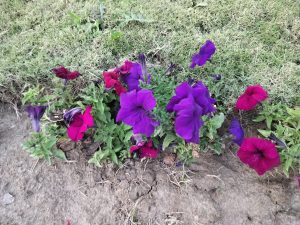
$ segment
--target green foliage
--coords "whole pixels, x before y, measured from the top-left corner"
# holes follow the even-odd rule
[[[272,123],[273,121],[277,121],[283,119],[286,115],[286,110],[284,105],[279,103],[277,104],[275,104],[263,103],[263,110],[262,110],[259,112],[259,116],[252,121],[257,122],[261,122],[265,121],[266,124],[268,129],[271,129]]]
[[[201,142],[200,143],[200,147],[201,151],[207,152],[208,150],[212,150],[217,154],[221,154],[222,152],[222,142],[221,138],[218,134],[218,129],[221,128],[222,124],[224,123],[225,117],[223,113],[222,113],[215,115],[211,118],[207,117],[209,116],[204,116],[203,118],[204,124],[201,130],[200,138]]]
[[[93,83],[86,88],[80,96],[83,99],[79,102],[79,105],[93,105],[93,114],[95,125],[98,129],[95,129],[94,140],[101,143],[101,147],[99,151],[97,151],[89,161],[89,163],[92,163],[98,166],[104,161],[110,160],[119,166],[123,160],[129,157],[129,149],[131,144],[130,139],[132,135],[131,127],[127,126],[123,124],[116,124],[114,121],[114,114],[117,110],[113,107],[109,107],[108,105],[112,106],[120,104],[113,93],[104,92],[104,86],[96,87]]]
[[[278,104],[276,105],[272,105],[264,104],[263,110],[260,112],[258,117],[255,121],[259,122],[262,121],[266,121],[268,130],[258,130],[262,136],[268,138],[272,138],[273,134],[277,139],[277,147],[281,157],[281,162],[283,169],[284,173],[288,176],[291,171],[298,173],[300,172],[300,108],[291,109]]]
[[[56,137],[51,135],[40,132],[38,133],[33,133],[30,139],[25,142],[23,146],[27,152],[29,152],[32,157],[40,159],[44,159],[50,163],[51,163],[51,158],[54,157],[61,159],[66,160],[65,153],[60,150],[56,148],[56,144],[57,140]]]

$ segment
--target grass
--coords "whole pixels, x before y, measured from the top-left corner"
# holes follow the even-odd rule
[[[268,90],[272,99],[286,103],[290,105],[300,104],[300,93],[299,89],[300,77],[300,6],[299,1],[291,0],[284,1],[280,0],[214,0],[208,1],[182,0],[98,0],[0,0],[1,15],[0,20],[0,88],[0,101],[19,101],[22,92],[31,86],[39,84],[51,87],[53,75],[50,70],[54,67],[62,64],[69,68],[78,70],[84,74],[77,82],[79,88],[91,79],[95,79],[101,77],[101,71],[115,66],[127,58],[134,59],[138,53],[144,52],[153,65],[166,67],[172,62],[180,65],[182,69],[176,73],[181,80],[192,74],[188,68],[191,56],[206,39],[212,39],[217,46],[218,50],[213,59],[204,69],[198,69],[192,73],[199,79],[207,79],[207,74],[216,73],[222,74],[224,83],[219,90],[228,104],[233,104],[238,95],[243,91],[246,85],[260,83]]]

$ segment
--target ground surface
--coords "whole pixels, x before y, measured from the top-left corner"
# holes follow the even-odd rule
[[[240,163],[230,150],[222,156],[202,155],[199,160],[188,168],[179,167],[175,168],[169,168],[157,161],[127,161],[122,168],[116,169],[109,165],[99,168],[86,164],[79,152],[72,152],[72,159],[77,162],[64,163],[59,160],[52,165],[34,160],[21,148],[21,144],[29,133],[30,124],[24,115],[18,119],[13,110],[0,106],[0,116],[0,225],[65,225],[68,218],[75,225],[161,224],[176,225],[174,224],[198,225],[202,224],[229,225],[255,224],[270,225],[294,225],[299,224],[300,216],[300,195],[299,189],[295,181],[286,179],[277,174],[270,174],[260,177]],[[9,194],[13,197],[12,202],[4,198]]]

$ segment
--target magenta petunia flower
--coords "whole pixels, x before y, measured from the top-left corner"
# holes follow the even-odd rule
[[[233,143],[234,142],[240,146],[242,144],[244,137],[244,131],[238,119],[236,118],[234,118],[231,122],[229,129],[229,131],[235,138],[233,139]]]
[[[191,69],[194,69],[196,65],[201,66],[203,66],[207,61],[211,59],[216,50],[216,48],[214,44],[211,40],[207,40],[204,45],[200,48],[200,51],[192,56],[192,62],[190,66]]]
[[[124,122],[124,123],[133,127],[133,134],[143,134],[149,137],[154,133],[155,127],[160,124],[152,118],[151,113],[156,105],[156,101],[151,90],[142,90],[137,91],[138,90],[133,90],[129,92],[122,94],[120,98],[120,105],[121,107],[117,115],[116,120]]]
[[[34,106],[30,105],[26,107],[25,110],[30,118],[32,123],[32,127],[35,132],[40,132],[40,120],[44,114],[45,110],[46,110],[47,106]]]
[[[82,139],[84,135],[88,128],[90,128],[94,126],[94,122],[92,114],[91,115],[92,108],[91,106],[87,106],[83,114],[80,113],[76,113],[73,117],[71,122],[67,130],[67,133],[70,139],[76,142]]]
[[[242,143],[237,153],[237,155],[243,163],[247,164],[250,168],[254,169],[259,175],[263,175],[266,171],[271,170],[271,169],[280,165],[280,157],[278,152],[277,151],[275,144],[268,140],[259,138],[252,137],[250,138],[245,138]]]
[[[133,62],[132,62],[128,60],[126,60],[122,66],[118,68],[119,72],[121,73],[119,74],[126,75],[124,74],[129,74],[131,69],[133,65]]]
[[[268,98],[268,93],[259,85],[255,85],[251,86],[248,86],[246,90],[238,99],[236,103],[236,108],[240,110],[251,110],[255,108],[257,104],[258,104]]]
[[[200,81],[195,84],[196,85],[191,86],[188,82],[184,82],[175,88],[175,93],[176,95],[171,98],[166,108],[167,112],[175,112],[176,116],[175,123],[175,130],[177,134],[183,138],[188,142],[192,142],[198,144],[200,140],[199,137],[199,130],[203,124],[201,116],[206,115],[215,111],[215,106],[214,108],[215,99],[211,98],[208,90],[206,86]]]
[[[148,140],[148,141],[143,143],[140,145],[135,145],[130,147],[130,154],[137,153],[138,157],[141,158],[145,158],[143,157],[150,158],[156,158],[158,154],[159,151],[153,147],[153,145],[152,140]]]
[[[68,80],[72,80],[75,79],[80,76],[80,73],[77,71],[72,71],[72,72],[67,69],[63,66],[62,66],[52,69],[52,72],[58,77],[62,79]]]

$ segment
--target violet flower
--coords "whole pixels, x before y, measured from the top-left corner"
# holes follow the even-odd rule
[[[176,112],[175,127],[176,133],[188,142],[199,144],[200,140],[200,138],[199,131],[203,124],[203,122],[201,118],[202,114],[202,109],[195,101],[192,95],[190,95],[190,96],[182,100],[177,104],[174,107],[174,111]]]
[[[143,134],[149,137],[154,133],[155,127],[160,124],[152,118],[151,113],[156,105],[156,101],[151,90],[142,90],[137,91],[138,90],[133,90],[129,92],[125,93],[120,96],[120,105],[121,107],[117,115],[116,121],[118,122],[121,121],[128,125],[133,127],[133,134]]]
[[[191,69],[194,69],[196,65],[201,66],[203,66],[207,61],[211,59],[212,55],[215,53],[216,49],[215,45],[214,44],[211,40],[207,40],[204,45],[200,48],[200,51],[192,56],[192,62],[190,66]]]
[[[238,119],[236,118],[234,118],[231,122],[229,129],[229,131],[235,138],[234,137],[233,142],[239,145],[239,147],[242,143],[244,138],[244,131]]]
[[[70,124],[71,123],[73,118],[76,114],[81,113],[81,108],[79,107],[75,107],[77,108],[74,108],[64,113],[63,117],[65,122],[68,124]]]
[[[128,88],[128,91],[136,90],[140,90],[141,89],[139,86],[139,80],[143,80],[143,74],[141,65],[138,63],[132,63],[132,65],[130,69],[130,73],[122,76],[124,83],[126,83]]]
[[[175,123],[175,130],[177,134],[183,138],[188,142],[192,142],[198,144],[200,140],[199,137],[199,131],[203,124],[201,116],[210,114],[216,110],[214,106],[215,100],[211,98],[208,90],[206,86],[200,81],[192,86],[187,82],[184,82],[175,88],[175,95],[170,100],[166,108],[167,112],[175,112],[176,116]]]
[[[47,107],[48,106],[36,106],[28,105],[25,110],[30,118],[32,123],[32,127],[35,132],[40,132],[40,120],[42,117]]]

